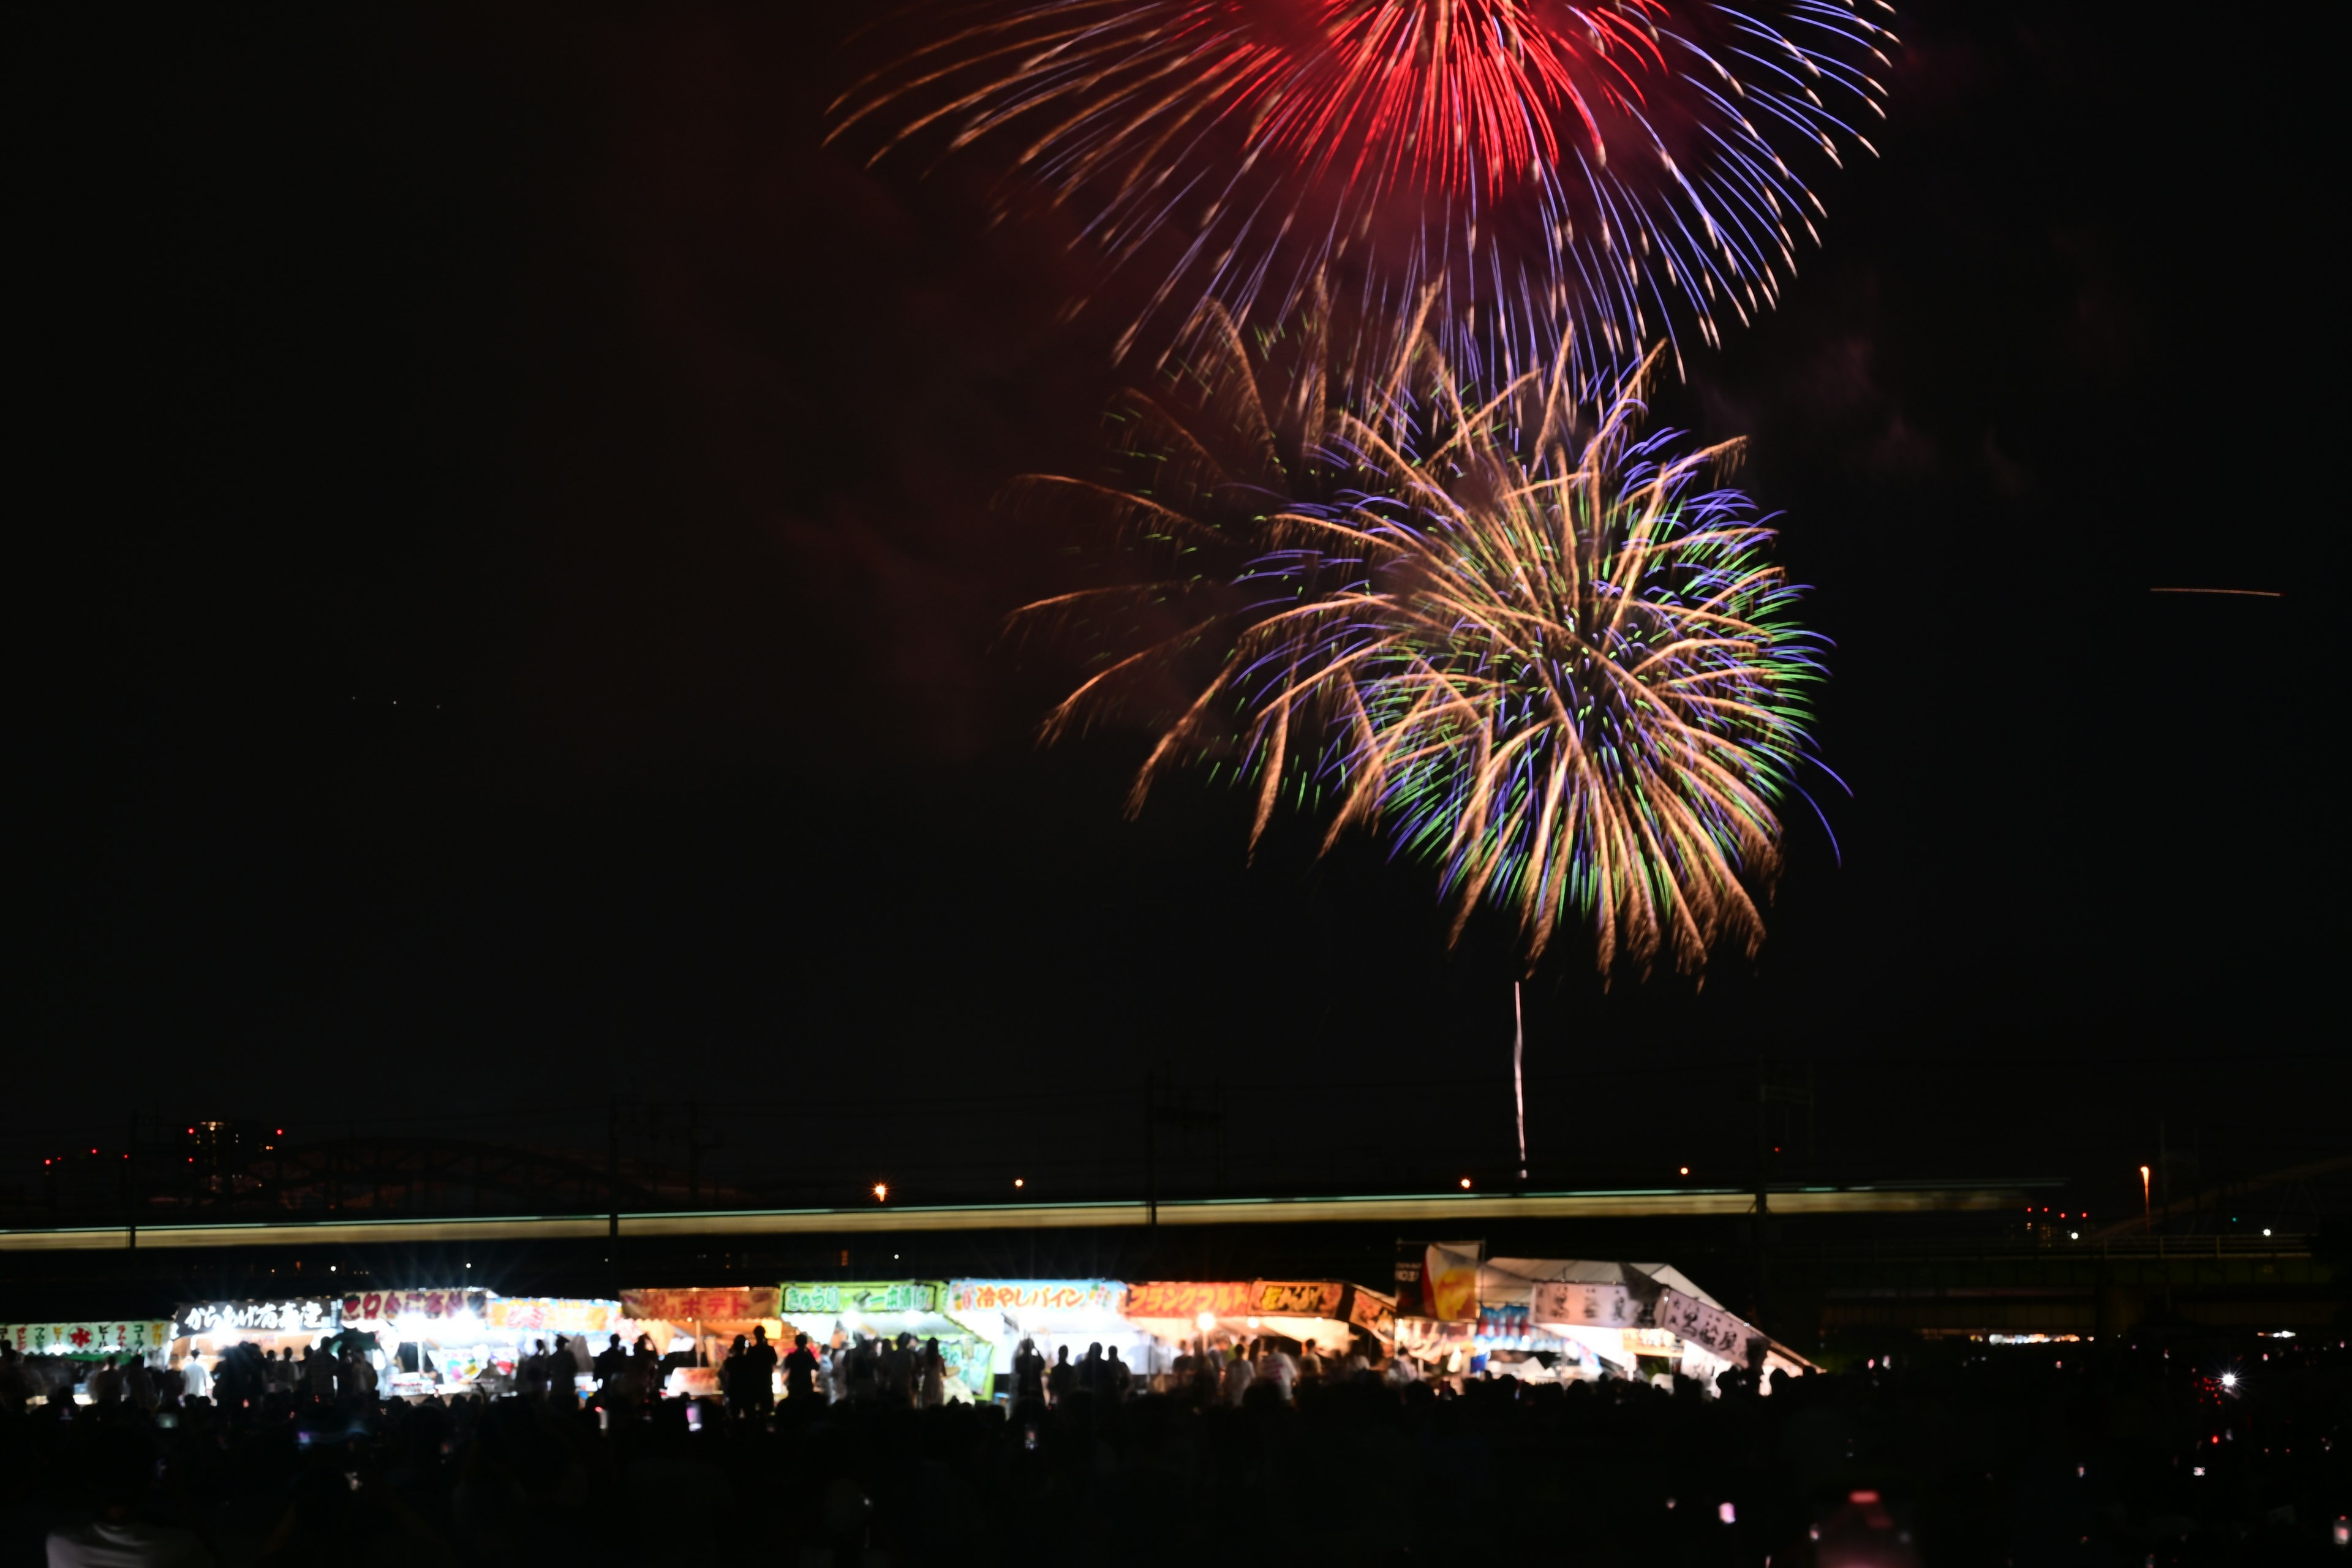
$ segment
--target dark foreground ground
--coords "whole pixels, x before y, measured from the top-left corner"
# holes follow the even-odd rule
[[[1082,1396],[1034,1419],[960,1406],[927,1413],[841,1406],[762,1428],[729,1423],[714,1407],[699,1431],[675,1401],[640,1420],[555,1414],[516,1400],[350,1411],[187,1409],[170,1428],[130,1411],[0,1414],[0,1568],[42,1563],[51,1530],[130,1514],[193,1531],[223,1563],[1514,1563],[1974,1564],[2352,1562],[2330,1535],[2352,1492],[2352,1352],[2333,1338],[1927,1348],[1875,1366],[1717,1399],[1622,1383],[1555,1389],[1474,1384],[1459,1397],[1367,1386],[1303,1386],[1297,1405],[1199,1410],[1160,1395],[1098,1409]]]

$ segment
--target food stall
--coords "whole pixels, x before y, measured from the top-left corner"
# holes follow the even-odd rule
[[[633,1331],[623,1335],[624,1347],[633,1345],[636,1333],[644,1333],[665,1357],[683,1355],[687,1363],[672,1365],[664,1388],[671,1395],[703,1397],[718,1394],[720,1366],[735,1335],[750,1336],[763,1328],[779,1356],[779,1367],[771,1381],[779,1398],[783,1391],[781,1360],[796,1331],[780,1314],[781,1287],[743,1286],[693,1289],[634,1289],[621,1291],[622,1313],[632,1321]]]
[[[159,1368],[171,1343],[171,1322],[140,1319],[136,1321],[0,1324],[0,1342],[25,1357],[27,1376],[40,1391],[34,1398],[66,1397],[108,1356],[115,1357],[121,1365],[140,1358]]]
[[[216,1373],[216,1360],[235,1346],[248,1346],[257,1359],[274,1351],[280,1360],[294,1360],[340,1329],[341,1299],[331,1295],[273,1300],[193,1303],[178,1307],[171,1331],[174,1354],[201,1356]]]
[[[1076,1363],[1093,1343],[1117,1351],[1134,1376],[1140,1380],[1168,1371],[1174,1354],[1163,1340],[1120,1311],[1129,1289],[1120,1282],[1097,1279],[1054,1280],[961,1279],[949,1281],[947,1313],[980,1341],[971,1368],[961,1379],[986,1399],[1001,1389],[1009,1394],[1020,1342],[1028,1338],[1050,1365],[1059,1348],[1066,1347]]]
[[[518,1363],[544,1340],[551,1352],[559,1338],[567,1338],[582,1391],[593,1387],[589,1362],[608,1333],[622,1332],[625,1343],[635,1331],[616,1301],[604,1300],[503,1297],[492,1292],[451,1288],[348,1292],[340,1301],[341,1327],[346,1331],[369,1336],[360,1342],[378,1373],[380,1395],[412,1399],[475,1390],[496,1394],[510,1391]]]
[[[377,1373],[379,1396],[412,1398],[469,1388],[484,1362],[484,1317],[490,1292],[453,1289],[346,1292],[339,1308],[342,1331],[355,1336]]]
[[[889,1342],[902,1332],[911,1335],[917,1347],[936,1337],[948,1369],[946,1397],[980,1401],[988,1397],[988,1368],[993,1347],[944,1311],[949,1288],[941,1281],[865,1281],[861,1282],[791,1282],[782,1288],[782,1311],[793,1331],[809,1332],[813,1343],[839,1348],[849,1343],[853,1335]]]
[[[1544,1338],[1576,1347],[1577,1375],[1656,1378],[1678,1373],[1712,1387],[1717,1375],[1734,1365],[1797,1373],[1811,1364],[1727,1310],[1680,1271],[1665,1264],[1504,1258],[1491,1260],[1480,1268],[1480,1307],[1525,1310],[1497,1320],[1521,1333],[1528,1349]],[[1494,1344],[1492,1350],[1522,1347]]]
[[[1269,1332],[1314,1345],[1325,1356],[1345,1357],[1359,1332],[1385,1346],[1393,1341],[1395,1331],[1395,1301],[1392,1298],[1349,1282],[1325,1280],[1261,1280],[1253,1281],[1244,1327],[1252,1333]]]
[[[482,1314],[483,1338],[472,1349],[488,1353],[482,1366],[507,1379],[513,1378],[516,1363],[543,1339],[552,1350],[558,1336],[569,1340],[579,1387],[583,1394],[593,1387],[591,1367],[594,1352],[604,1346],[609,1334],[619,1332],[626,1345],[639,1327],[627,1319],[617,1300],[491,1296],[486,1300]]]
[[[107,1356],[151,1358],[167,1349],[172,1340],[171,1322],[146,1320],[107,1322],[67,1322],[0,1325],[0,1342],[24,1355],[48,1355],[98,1361]]]
[[[1129,1287],[1123,1314],[1144,1331],[1172,1345],[1184,1346],[1204,1337],[1212,1345],[1263,1335],[1278,1336],[1315,1346],[1324,1356],[1346,1356],[1360,1332],[1385,1345],[1396,1333],[1395,1301],[1390,1297],[1342,1280],[1258,1280],[1216,1282],[1155,1282]]]

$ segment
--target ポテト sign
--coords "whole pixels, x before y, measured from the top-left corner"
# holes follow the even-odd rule
[[[635,1320],[656,1320],[672,1322],[739,1321],[780,1317],[781,1286],[718,1288],[624,1289],[620,1294],[624,1315]]]

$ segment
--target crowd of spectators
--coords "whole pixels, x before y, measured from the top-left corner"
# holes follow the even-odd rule
[[[2182,1335],[2126,1344],[1924,1345],[1759,1390],[1729,1373],[1721,1393],[1628,1381],[1526,1385],[1508,1378],[1400,1382],[1342,1362],[1231,1385],[1229,1369],[1149,1388],[1105,1373],[999,1405],[814,1395],[814,1367],[784,1355],[787,1397],[772,1405],[544,1393],[391,1402],[356,1388],[324,1397],[301,1385],[137,1400],[103,1387],[96,1403],[35,1397],[21,1366],[0,1367],[0,1568],[23,1563],[429,1564],[777,1563],[788,1568],[919,1563],[1129,1564],[1290,1560],[1344,1564],[1536,1563],[1877,1565],[2352,1562],[2334,1540],[2352,1502],[2352,1355],[2336,1338],[2202,1340]]]

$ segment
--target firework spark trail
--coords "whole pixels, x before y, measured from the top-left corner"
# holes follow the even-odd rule
[[[1113,632],[1120,650],[1048,718],[1048,739],[1126,703],[1172,710],[1134,784],[1131,810],[1171,769],[1202,762],[1255,784],[1253,848],[1284,798],[1331,811],[1324,847],[1351,827],[1370,828],[1439,868],[1456,934],[1481,902],[1510,911],[1534,962],[1568,918],[1590,924],[1604,974],[1622,957],[1645,972],[1659,956],[1697,972],[1719,940],[1738,939],[1752,954],[1765,930],[1749,885],[1769,886],[1780,863],[1778,803],[1812,749],[1804,728],[1821,641],[1791,624],[1798,590],[1768,558],[1773,536],[1743,495],[1703,481],[1738,455],[1738,442],[1686,451],[1674,433],[1641,435],[1650,358],[1593,419],[1580,409],[1566,357],[1477,401],[1425,335],[1377,392],[1351,405],[1334,396],[1328,315],[1317,305],[1271,354],[1253,352],[1227,312],[1208,308],[1166,395],[1130,394],[1124,423],[1137,481],[1124,486],[1039,476],[1018,487],[1030,499],[1066,498],[1108,521],[1117,538],[1173,562],[1174,574],[1060,596],[1021,611],[1016,621],[1074,616]]]
[[[1891,32],[1862,14],[1885,0],[1762,0],[1745,9],[1702,0],[983,0],[916,12],[940,34],[866,78],[834,104],[831,136],[863,135],[876,158],[916,142],[951,153],[982,142],[1077,215],[1079,229],[1117,265],[1158,269],[1150,301],[1119,342],[1123,354],[1155,321],[1182,321],[1207,298],[1255,327],[1287,321],[1319,279],[1342,279],[1366,330],[1380,334],[1433,287],[1439,346],[1468,374],[1504,377],[1547,364],[1566,337],[1585,379],[1625,370],[1648,343],[1692,327],[1712,343],[1726,315],[1743,323],[1775,300],[1822,208],[1798,165],[1839,163],[1841,146],[1869,147],[1857,121],[1878,113]]]

